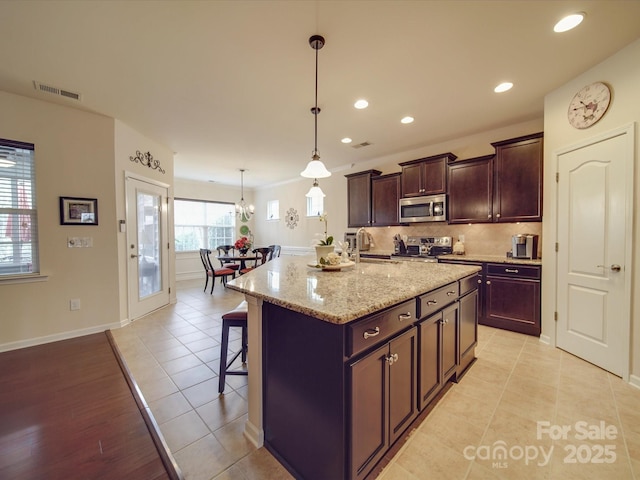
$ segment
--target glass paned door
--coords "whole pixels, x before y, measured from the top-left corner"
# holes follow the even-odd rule
[[[167,231],[167,188],[131,177],[126,177],[127,201],[127,254],[129,309],[129,319],[134,320],[169,303],[168,266],[168,251],[169,241]]]

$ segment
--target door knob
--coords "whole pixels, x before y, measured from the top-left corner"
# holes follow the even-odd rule
[[[611,270],[617,272],[621,271],[621,266],[617,264],[612,264],[610,267]],[[606,266],[604,265],[596,265],[596,267],[601,268],[606,268]]]
[[[133,260],[133,258],[137,258],[140,256],[138,255],[132,254],[130,256]]]

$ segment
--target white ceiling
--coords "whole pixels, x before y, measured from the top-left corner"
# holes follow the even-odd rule
[[[175,151],[175,177],[240,184],[239,168],[245,168],[245,186],[252,187],[296,178],[310,159],[314,140],[314,120],[310,110],[314,102],[315,51],[307,43],[312,34],[322,34],[327,44],[319,52],[318,146],[322,160],[330,170],[378,158],[542,116],[543,96],[640,37],[640,1],[537,0],[533,1],[267,1],[0,1],[0,90],[75,106],[116,118]],[[573,31],[557,35],[551,30],[557,19],[576,10],[588,13],[585,22]],[[81,103],[35,91],[33,80],[82,94]],[[498,96],[492,88],[504,79],[516,84],[512,90]],[[358,150],[339,141],[347,135],[357,144],[369,141],[372,145]],[[353,109],[355,99],[368,98],[369,108],[361,111]],[[401,125],[398,120],[407,114],[416,118],[412,125]]]

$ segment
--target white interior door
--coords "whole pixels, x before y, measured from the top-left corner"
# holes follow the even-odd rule
[[[127,209],[127,247],[129,310],[129,319],[134,320],[169,303],[168,260],[167,209],[168,191],[166,187],[127,176],[126,181]]]
[[[628,378],[630,347],[630,277],[631,262],[633,193],[633,128],[629,127],[590,140],[558,154],[558,268],[557,303],[558,307],[557,346],[619,376]]]

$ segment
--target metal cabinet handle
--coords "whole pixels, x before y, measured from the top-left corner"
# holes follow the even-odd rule
[[[451,296],[456,294],[456,292],[454,291],[448,291],[447,294],[447,296]]]
[[[427,306],[434,305],[438,304],[436,300],[428,300],[427,302]]]
[[[386,356],[385,360],[389,366],[393,365],[396,362],[398,361],[398,355],[397,353],[395,354],[390,354],[387,358]]]
[[[478,284],[482,284],[482,280],[478,279],[477,282]]]
[[[500,218],[501,216],[500,212],[499,214],[498,212],[496,215],[496,218]]]
[[[487,218],[492,218],[492,214],[488,214]]]
[[[444,318],[440,320],[440,322],[442,325],[447,324],[448,324],[449,321],[448,318]]]
[[[505,272],[510,273],[519,273],[519,270],[517,269],[513,269],[505,268]]]
[[[487,281],[486,284],[489,285],[491,284],[491,281]]]
[[[374,327],[376,328],[372,330],[374,331],[365,331],[363,334],[363,336],[365,340],[371,337],[374,337],[380,334],[380,328],[378,327]]]
[[[405,313],[407,314],[399,314],[398,317],[399,321],[408,320],[412,318],[412,316],[410,312]]]

